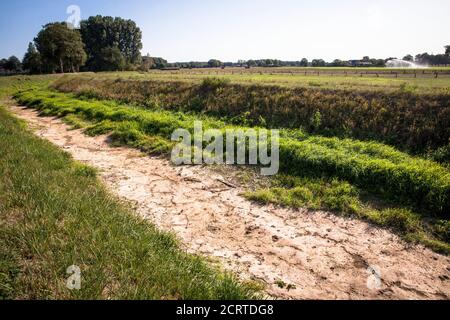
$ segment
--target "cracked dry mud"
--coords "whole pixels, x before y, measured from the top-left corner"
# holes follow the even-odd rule
[[[29,123],[35,134],[50,141],[68,152],[76,159],[99,169],[101,178],[110,189],[121,197],[134,203],[139,214],[161,228],[176,234],[187,251],[216,258],[225,269],[234,271],[241,279],[259,280],[266,284],[266,291],[270,296],[285,299],[450,299],[450,259],[423,247],[409,245],[390,232],[358,220],[340,217],[324,212],[305,210],[292,210],[270,206],[263,206],[247,201],[239,195],[243,190],[228,186],[222,182],[224,178],[204,167],[174,167],[168,160],[144,155],[138,151],[122,147],[112,147],[108,145],[106,136],[88,137],[79,130],[72,130],[59,119],[38,116],[36,111],[19,107],[11,107],[14,113]],[[370,272],[371,267],[382,274],[379,286]],[[287,284],[281,289],[281,283]]]

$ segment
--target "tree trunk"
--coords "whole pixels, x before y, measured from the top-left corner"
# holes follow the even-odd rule
[[[64,68],[62,59],[60,59],[60,69],[61,73],[64,73]]]

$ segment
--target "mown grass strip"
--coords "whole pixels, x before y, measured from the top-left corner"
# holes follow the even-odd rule
[[[291,130],[282,132],[280,144],[280,158],[282,171],[299,176],[328,176],[347,180],[362,188],[366,189],[437,215],[446,216],[450,211],[450,171],[437,163],[408,155],[388,146],[378,143],[356,141],[349,139],[327,138],[307,135],[294,138]],[[159,151],[169,151],[171,145],[168,140],[175,129],[182,128],[192,131],[194,120],[203,120],[203,128],[217,128],[223,130],[227,128],[246,128],[227,125],[221,121],[204,116],[191,115],[163,110],[150,110],[118,104],[113,101],[104,101],[78,98],[72,95],[47,90],[37,89],[19,92],[15,97],[18,102],[38,109],[45,115],[65,116],[75,114],[81,115],[88,120],[97,122],[89,131],[96,133],[112,132],[114,137],[122,142],[145,149],[155,148]],[[158,136],[156,147],[152,138]]]
[[[93,169],[71,160],[70,156],[49,143],[34,136],[26,130],[23,124],[0,107],[0,299],[206,299],[245,299],[255,297],[255,291],[249,286],[240,284],[232,277],[206,264],[202,258],[184,253],[173,236],[159,231],[152,225],[136,216],[128,206],[109,194],[99,182]],[[72,265],[80,266],[82,274],[81,290],[69,290],[66,286],[66,269]]]

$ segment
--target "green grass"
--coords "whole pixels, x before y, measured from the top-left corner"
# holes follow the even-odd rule
[[[26,130],[24,124],[14,118],[0,106],[0,299],[245,299],[255,297],[253,289],[248,286],[240,284],[231,276],[211,267],[202,258],[184,253],[173,236],[159,231],[152,225],[136,216],[128,206],[109,194],[97,179],[95,170],[72,160],[69,155],[51,144],[34,136]],[[79,291],[66,289],[66,269],[72,265],[79,265],[82,273],[82,287]]]
[[[335,177],[349,181],[362,188],[370,190],[403,203],[407,203],[435,214],[444,215],[450,211],[450,170],[432,161],[410,156],[391,147],[376,142],[363,142],[350,139],[329,138],[305,135],[302,131],[288,130],[282,132],[280,143],[280,166],[283,171],[294,175],[323,176]],[[102,101],[90,99],[81,99],[69,94],[37,89],[20,92],[15,96],[19,103],[36,108],[43,114],[63,117],[74,114],[95,123],[86,129],[89,134],[111,133],[114,140],[149,152],[168,153],[172,145],[169,139],[175,129],[184,128],[192,132],[194,121],[203,119],[203,127],[224,130],[228,128],[244,128],[226,124],[222,121],[209,117],[157,109],[151,110],[116,103],[112,101]]]
[[[173,236],[159,231],[136,216],[128,206],[110,195],[98,181],[94,169],[71,160],[67,154],[30,134],[19,121],[0,108],[0,298],[87,299],[173,299],[243,299],[256,297],[254,284],[239,284],[233,277],[218,270],[200,258],[182,252]],[[328,138],[312,135],[298,129],[282,129],[281,149],[283,174],[272,178],[270,187],[245,193],[249,199],[263,203],[270,203],[297,208],[303,207],[333,211],[337,214],[360,218],[392,230],[407,241],[422,244],[438,252],[449,254],[450,223],[448,219],[449,169],[434,162],[411,156],[396,149],[376,142],[363,142],[352,139]],[[199,113],[163,110],[154,100],[144,108],[134,105],[98,100],[88,94],[82,97],[48,90],[47,85],[60,76],[0,78],[0,99],[4,99],[20,90],[17,100],[39,110],[42,115],[58,116],[74,128],[83,128],[91,135],[109,133],[116,144],[125,144],[152,153],[167,154],[173,145],[169,138],[173,130],[182,127],[192,130],[194,120],[203,120],[204,128],[235,128],[246,123],[247,117],[243,114],[233,119],[219,119]],[[159,79],[165,81],[175,76],[191,82],[191,75],[121,73],[117,74],[86,74],[82,76],[98,79],[115,78]],[[74,264],[82,268],[82,291],[70,291],[65,286],[67,267]],[[440,80],[429,86],[428,79],[419,79],[427,91],[440,81],[448,87],[448,80]],[[359,88],[373,85],[372,79],[358,80]],[[322,90],[323,82],[316,77],[308,80]],[[255,81],[270,83],[270,75],[263,75]],[[277,85],[283,85],[281,78],[290,76],[275,76]],[[193,75],[201,85],[205,76]],[[238,75],[230,81],[248,81]],[[445,149],[439,151],[445,159]]]
[[[0,77],[0,99],[6,99],[14,94],[18,90],[22,90],[34,86],[46,87],[51,83],[60,78],[61,78],[61,75],[41,75],[37,76],[16,76]]]
[[[280,158],[282,171],[288,174],[280,177],[289,177],[271,188],[246,194],[251,199],[265,203],[269,202],[292,207],[308,207],[314,209],[325,209],[362,218],[378,225],[392,228],[406,239],[415,242],[420,242],[440,252],[448,252],[448,207],[450,182],[450,175],[448,169],[434,162],[408,155],[388,146],[374,142],[363,142],[350,139],[328,138],[308,135],[300,130],[281,130]],[[18,101],[37,109],[44,115],[60,116],[71,122],[75,118],[75,124],[82,122],[87,133],[92,135],[110,133],[115,143],[129,145],[149,152],[167,154],[171,148],[170,136],[174,129],[183,128],[193,131],[193,122],[200,119],[204,120],[204,128],[241,128],[210,117],[158,109],[151,110],[134,106],[120,104],[113,101],[105,101],[82,98],[49,90],[42,89],[24,91],[16,95]],[[378,195],[377,200],[384,204],[380,208],[364,198],[374,194]]]

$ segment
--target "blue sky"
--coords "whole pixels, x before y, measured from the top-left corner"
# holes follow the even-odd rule
[[[329,61],[335,58],[344,59],[355,59],[367,55],[378,58],[401,57],[409,53],[415,54],[424,52],[441,53],[444,45],[450,44],[450,1],[446,0],[399,0],[395,1],[379,0],[310,0],[306,1],[300,0],[167,0],[161,1],[139,0],[2,0],[0,7],[0,57],[8,57],[13,54],[21,58],[30,42],[44,24],[53,21],[65,21],[69,15],[65,12],[69,5],[78,5],[81,10],[81,17],[86,18],[95,14],[118,16],[135,20],[143,32],[143,54],[149,53],[153,56],[160,56],[172,61],[204,61],[214,57],[223,61],[236,61],[240,59],[263,58],[275,58],[287,60],[322,58]]]

